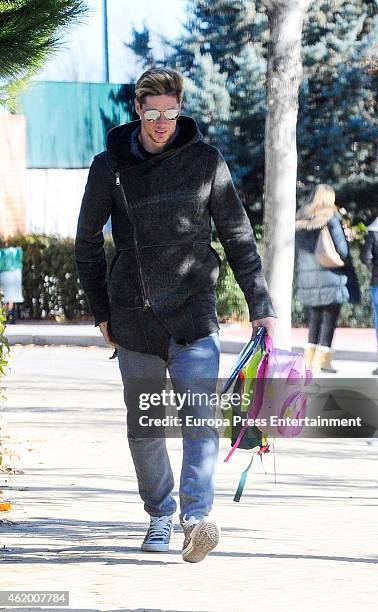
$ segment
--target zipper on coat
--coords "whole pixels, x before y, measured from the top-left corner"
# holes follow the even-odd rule
[[[137,239],[136,234],[136,229],[133,223],[133,236],[136,255],[138,270],[139,277],[142,291],[143,305],[143,310],[147,311],[146,310],[151,307],[149,300],[147,296],[146,290],[142,273],[142,270],[139,255],[139,248]],[[129,214],[126,196],[122,185],[120,179],[120,173],[116,171],[115,175],[116,181],[116,185],[120,187],[122,197],[126,211]]]

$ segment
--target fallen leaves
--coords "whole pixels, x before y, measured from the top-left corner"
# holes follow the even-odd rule
[[[24,474],[24,471],[20,469],[13,468],[9,466],[3,466],[1,467],[0,468],[0,472],[8,474],[16,475],[19,474]]]

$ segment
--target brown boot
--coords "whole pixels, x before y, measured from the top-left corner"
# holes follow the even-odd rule
[[[312,369],[314,372],[319,371],[329,373],[337,373],[337,370],[332,366],[331,359],[333,352],[328,347],[318,346],[315,351],[315,354],[312,363]]]
[[[312,362],[314,357],[315,351],[317,345],[309,343],[305,346],[304,352],[304,356],[307,367],[310,368],[312,367]]]

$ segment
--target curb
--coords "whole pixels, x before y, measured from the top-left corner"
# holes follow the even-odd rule
[[[71,335],[52,334],[47,335],[24,333],[26,334],[12,334],[7,332],[7,336],[10,346],[18,345],[59,346],[76,346],[83,347],[96,346],[106,348],[107,346],[102,336],[87,335]]]
[[[74,335],[64,334],[45,334],[21,333],[13,334],[7,327],[7,338],[11,346],[19,345],[56,346],[72,346],[85,347],[94,346],[104,348],[108,348],[101,335],[87,334]],[[343,350],[335,350],[334,359],[339,360],[364,361],[375,362],[377,357],[375,352]],[[220,339],[221,352],[229,354],[237,354],[242,350],[244,343],[239,340],[224,340]],[[292,350],[296,352],[303,352],[303,346],[294,346]]]

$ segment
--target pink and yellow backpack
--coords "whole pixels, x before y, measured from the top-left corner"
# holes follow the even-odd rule
[[[312,372],[307,368],[303,355],[274,347],[272,340],[269,336],[260,334],[261,342],[252,356],[240,371],[235,388],[239,385],[239,391],[243,390],[242,412],[245,417],[232,447],[225,460],[227,463],[234,452],[239,446],[243,449],[243,439],[252,427],[256,440],[256,431],[261,432],[260,440],[252,450],[252,459],[242,475],[233,501],[239,501],[244,488],[248,472],[256,454],[262,458],[263,454],[270,451],[267,436],[293,437],[299,435],[304,427],[300,424],[292,424],[291,421],[299,420],[305,417],[309,395],[306,388],[312,380]]]

